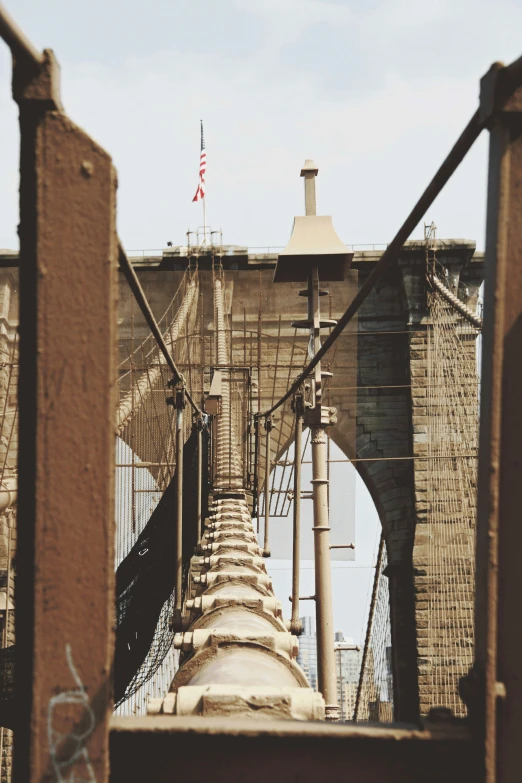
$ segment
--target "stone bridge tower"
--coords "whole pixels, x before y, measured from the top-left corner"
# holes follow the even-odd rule
[[[392,265],[360,309],[357,322],[352,322],[326,358],[335,373],[326,401],[338,410],[338,423],[330,429],[331,438],[355,464],[376,505],[387,545],[396,720],[414,720],[434,705],[444,706],[444,694],[438,694],[427,672],[426,651],[438,642],[429,638],[426,616],[430,586],[426,582],[427,465],[428,433],[426,416],[428,297],[425,242],[407,242],[397,262]],[[249,254],[246,248],[232,247],[200,253],[196,259],[183,248],[171,248],[160,257],[140,257],[132,260],[157,318],[165,311],[188,266],[197,264],[200,281],[199,315],[205,336],[197,357],[192,350],[191,365],[211,365],[214,318],[212,302],[212,264],[218,259],[225,271],[225,302],[231,336],[231,364],[251,366],[255,383],[253,394],[261,411],[282,395],[306,363],[307,340],[290,325],[304,316],[305,303],[298,295],[300,286],[292,283],[272,285],[277,254]],[[437,261],[446,271],[446,283],[455,290],[459,283],[465,288],[467,304],[474,310],[483,276],[483,259],[472,242],[461,240],[439,240],[436,244]],[[322,310],[330,319],[339,317],[380,258],[380,251],[355,252],[347,281],[331,285]],[[272,440],[272,462],[281,456],[292,441],[293,416],[289,403],[276,412]],[[122,284],[120,306],[120,342],[122,357],[128,354],[131,327],[129,290]],[[134,324],[134,340],[142,339],[139,322]],[[181,362],[187,361],[186,352],[180,351]]]

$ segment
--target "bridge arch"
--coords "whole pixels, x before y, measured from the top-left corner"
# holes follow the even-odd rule
[[[409,242],[396,263],[392,265],[360,309],[357,323],[352,323],[331,351],[334,377],[326,404],[336,407],[338,420],[331,433],[333,440],[355,464],[377,508],[387,546],[392,627],[396,717],[405,721],[415,720],[428,709],[429,700],[418,692],[427,640],[426,602],[420,584],[423,578],[416,563],[426,534],[427,497],[426,482],[426,328],[428,321],[426,271],[426,250],[424,242]],[[250,257],[246,254],[227,268],[224,260],[227,315],[232,333],[231,363],[251,366],[254,380],[253,395],[261,410],[266,410],[287,388],[303,367],[307,337],[297,335],[290,322],[302,316],[304,303],[298,296],[300,285],[272,283],[275,256]],[[471,306],[475,303],[483,272],[483,256],[474,253],[474,243],[461,240],[437,242],[438,263],[447,270],[452,285],[459,280],[465,282]],[[379,251],[355,253],[350,280],[332,287],[325,304],[332,319],[339,316],[380,259]],[[168,278],[170,291],[184,271],[181,258],[168,271],[162,258],[154,270],[149,259],[144,259],[139,273],[152,302],[157,302]],[[207,365],[212,363],[213,317],[210,272],[200,270],[201,316],[205,327],[204,350],[200,359]],[[289,402],[273,415],[277,437],[272,436],[272,462],[278,459],[293,439],[293,417]],[[264,466],[261,459],[259,479],[262,486]],[[160,314],[166,301],[157,306]],[[292,356],[292,343],[298,347]],[[260,333],[257,341],[251,336]]]

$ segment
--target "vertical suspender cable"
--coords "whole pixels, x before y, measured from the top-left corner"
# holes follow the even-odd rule
[[[294,469],[293,545],[292,582],[292,605],[291,628],[292,633],[300,633],[301,629],[301,624],[299,618],[300,562],[300,517],[301,483],[302,437],[303,420],[301,411],[296,409],[295,425],[296,425],[295,444]]]

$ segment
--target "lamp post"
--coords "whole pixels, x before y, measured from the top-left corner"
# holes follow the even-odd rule
[[[326,441],[326,428],[336,422],[335,409],[322,406],[322,379],[331,374],[321,371],[321,363],[317,363],[312,376],[310,394],[305,403],[303,423],[311,429],[313,485],[315,586],[318,675],[318,686],[326,702],[326,720],[339,720],[339,711],[335,665],[332,593],[330,565],[330,538]],[[307,319],[291,324],[296,328],[307,329],[310,335],[309,354],[314,357],[321,347],[320,329],[335,325],[335,321],[321,319],[319,300],[326,292],[320,290],[320,273],[323,280],[344,281],[347,267],[352,257],[335,232],[330,217],[316,216],[315,180],[318,170],[313,161],[307,159],[301,171],[305,186],[305,217],[295,217],[292,236],[286,249],[279,255],[273,282],[306,282],[308,287],[299,293],[307,298],[308,308]]]

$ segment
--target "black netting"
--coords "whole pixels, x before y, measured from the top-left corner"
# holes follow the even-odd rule
[[[8,728],[13,728],[15,716],[15,645],[0,649],[0,726]]]
[[[175,474],[137,541],[118,568],[116,575],[116,639],[114,669],[115,702],[117,706],[125,701],[156,673],[172,645],[173,635],[170,625],[173,605],[175,577],[175,529],[177,496]],[[184,586],[190,561],[197,543],[197,433],[195,429],[183,447],[183,542]],[[208,433],[203,431],[203,518],[208,514]]]

